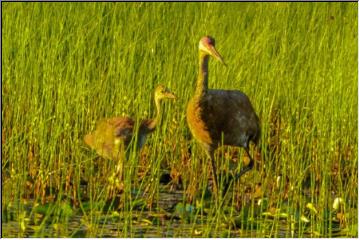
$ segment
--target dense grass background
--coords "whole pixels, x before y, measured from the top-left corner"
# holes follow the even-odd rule
[[[80,208],[85,216],[93,216],[95,207],[85,210],[80,189],[84,180],[91,205],[107,197],[103,189],[108,183],[106,177],[114,163],[104,161],[86,148],[82,137],[94,128],[96,121],[105,117],[128,115],[140,118],[152,116],[154,111],[152,92],[157,84],[163,83],[177,94],[179,100],[163,104],[163,124],[150,138],[140,156],[134,156],[129,164],[133,167],[140,165],[145,176],[138,188],[151,189],[155,206],[158,199],[160,172],[165,169],[182,178],[184,190],[184,201],[199,198],[191,196],[197,191],[204,191],[210,171],[204,153],[190,137],[185,118],[185,107],[194,90],[198,66],[198,41],[204,35],[212,35],[216,40],[216,46],[228,65],[227,69],[211,59],[209,88],[239,89],[249,96],[261,120],[262,127],[260,167],[233,187],[240,193],[234,196],[233,206],[244,201],[244,186],[262,183],[263,192],[273,206],[280,206],[285,200],[290,208],[306,209],[304,204],[309,201],[317,207],[321,221],[315,216],[314,230],[328,229],[326,214],[336,196],[343,198],[348,209],[357,209],[358,184],[357,119],[357,59],[358,47],[357,4],[353,3],[2,3],[2,206],[4,210],[16,207],[14,220],[24,222],[24,200],[33,199],[38,203],[69,200],[74,208]],[[211,213],[204,236],[208,235],[214,225],[218,229],[222,208]],[[66,222],[54,209],[46,215],[54,225]],[[346,228],[357,225],[357,216],[346,215]],[[40,236],[46,235],[43,224],[35,232]],[[276,176],[281,176],[279,187],[275,189]],[[86,236],[98,236],[99,231],[93,230]],[[303,190],[309,188],[308,198],[304,200]],[[128,183],[136,179],[136,175],[128,175]],[[331,236],[331,231],[323,230],[323,236]],[[251,236],[263,236],[260,231]],[[97,223],[92,217],[88,222]],[[62,234],[72,235],[71,231]]]

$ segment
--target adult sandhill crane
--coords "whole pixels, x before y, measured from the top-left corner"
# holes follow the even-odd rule
[[[161,118],[160,100],[165,99],[175,99],[176,97],[169,89],[162,85],[156,86],[154,97],[156,109],[156,116],[152,119],[145,119],[141,121],[137,132],[135,132],[136,128],[136,121],[128,117],[115,117],[103,120],[98,123],[95,131],[86,135],[84,138],[85,143],[97,152],[101,156],[108,159],[118,161],[120,165],[117,166],[117,172],[121,170],[123,162],[122,155],[126,151],[126,158],[128,158],[130,144],[137,133],[137,142],[136,149],[140,150],[144,144],[146,139],[146,136],[154,131]]]
[[[208,63],[210,55],[225,65],[221,56],[215,48],[215,40],[209,36],[204,36],[199,43],[199,70],[195,93],[189,102],[187,108],[187,122],[193,137],[202,145],[211,161],[215,190],[218,193],[218,181],[214,156],[214,152],[221,144],[242,147],[244,148],[250,160],[249,164],[240,171],[236,178],[251,170],[254,164],[254,161],[249,152],[249,145],[250,141],[257,143],[260,136],[260,127],[259,120],[249,99],[244,93],[236,90],[208,89]]]

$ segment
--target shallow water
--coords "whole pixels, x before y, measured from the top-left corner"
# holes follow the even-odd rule
[[[329,233],[320,233],[311,230],[310,224],[300,224],[296,222],[291,223],[288,219],[276,220],[259,215],[252,219],[245,220],[239,217],[234,217],[232,221],[224,221],[223,223],[210,225],[211,220],[205,215],[202,216],[198,215],[196,219],[185,218],[181,217],[177,211],[181,206],[176,209],[175,205],[182,202],[183,195],[183,191],[171,192],[159,192],[159,198],[156,209],[148,210],[134,210],[130,212],[122,212],[114,211],[110,213],[105,211],[101,212],[97,212],[92,215],[93,219],[89,221],[90,215],[85,216],[78,209],[70,216],[60,219],[49,219],[52,217],[40,216],[36,216],[30,213],[34,202],[28,201],[25,211],[29,214],[27,220],[15,220],[15,213],[11,213],[2,220],[2,230],[3,237],[249,237],[328,237]],[[339,223],[333,222],[331,232],[331,237],[357,237],[357,232],[356,230],[351,234],[348,227],[341,227]],[[183,211],[188,211],[194,206],[190,206],[189,209]]]

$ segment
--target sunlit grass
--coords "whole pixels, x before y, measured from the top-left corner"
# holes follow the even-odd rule
[[[36,210],[28,211],[27,201],[32,200],[40,205],[54,204],[35,225],[34,236],[83,236],[75,230],[58,231],[72,222],[71,218],[78,210],[82,213],[81,226],[85,226],[87,237],[108,235],[123,236],[135,236],[135,229],[146,222],[134,223],[132,219],[137,218],[133,205],[138,203],[137,211],[160,212],[160,180],[163,170],[181,178],[184,195],[178,201],[195,207],[196,203],[206,205],[187,219],[193,228],[190,232],[186,222],[179,222],[175,230],[170,222],[167,228],[170,236],[187,236],[187,231],[199,236],[214,236],[216,232],[224,231],[224,236],[235,236],[224,230],[223,223],[238,217],[241,228],[249,229],[249,233],[238,232],[234,235],[260,237],[275,236],[294,237],[309,233],[313,236],[332,236],[329,226],[333,217],[332,203],[335,197],[345,199],[346,209],[342,223],[344,228],[357,233],[357,187],[358,183],[357,120],[357,39],[357,5],[353,3],[2,3],[2,218],[20,223],[16,236],[26,236],[27,223],[37,214]],[[197,49],[199,38],[208,34],[216,38],[216,46],[227,64],[227,69],[216,61],[210,60],[209,88],[239,89],[249,96],[261,120],[262,132],[257,168],[232,185],[231,193],[224,200],[224,206],[215,208],[215,199],[208,199],[206,189],[211,178],[210,166],[202,149],[192,138],[186,124],[185,111],[186,105],[193,93],[197,74]],[[106,117],[130,115],[139,119],[153,116],[153,90],[158,83],[166,84],[178,97],[177,102],[164,102],[162,124],[148,140],[141,153],[133,153],[126,165],[132,172],[126,172],[122,199],[109,198],[112,190],[109,178],[116,163],[102,159],[86,147],[83,141],[84,135],[93,130],[97,121]],[[302,223],[290,217],[304,214],[308,202],[313,203],[319,213],[307,213],[311,221],[303,232],[283,231],[284,226],[289,230],[294,223],[300,228]],[[227,170],[242,162],[242,151],[236,154],[238,161],[234,164],[229,156],[233,153],[228,148],[219,150],[218,165]],[[253,222],[254,216],[277,210],[288,214],[286,224],[275,216],[273,221]],[[256,213],[257,199],[251,197],[259,182],[267,203],[261,213]],[[114,223],[111,234],[106,231],[107,223],[104,219],[122,219]],[[117,211],[103,209],[108,204],[121,208]],[[71,205],[75,213],[67,209],[66,204]],[[206,226],[200,229],[199,221]],[[7,233],[3,225],[5,238]]]

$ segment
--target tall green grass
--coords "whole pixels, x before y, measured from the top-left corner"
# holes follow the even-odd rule
[[[7,209],[17,209],[13,219],[19,222],[18,236],[22,236],[26,218],[32,217],[35,213],[25,211],[26,200],[32,199],[39,204],[51,202],[63,203],[69,201],[83,213],[82,223],[90,229],[87,236],[98,236],[102,234],[99,212],[107,198],[109,170],[116,164],[99,158],[84,145],[83,136],[94,128],[97,120],[108,117],[129,115],[138,119],[154,115],[153,90],[157,84],[164,84],[177,94],[179,100],[163,104],[162,126],[149,138],[142,152],[132,156],[128,164],[133,171],[147,172],[140,182],[135,174],[125,176],[124,207],[119,216],[123,225],[118,225],[118,236],[134,236],[131,218],[133,198],[131,183],[150,195],[148,204],[156,205],[159,200],[159,177],[164,169],[180,173],[184,187],[184,203],[202,199],[211,173],[206,156],[195,141],[190,139],[185,116],[186,105],[194,91],[197,72],[198,41],[204,35],[212,35],[216,40],[216,46],[227,64],[227,68],[211,59],[209,88],[239,89],[249,96],[261,120],[262,128],[260,170],[255,170],[232,187],[235,192],[228,206],[246,205],[245,185],[253,189],[256,183],[261,183],[270,208],[280,208],[291,215],[296,208],[305,211],[307,202],[314,203],[319,213],[312,216],[311,230],[325,236],[332,236],[330,230],[332,202],[335,197],[344,198],[348,209],[357,209],[358,186],[357,117],[357,56],[358,48],[357,5],[353,3],[12,3],[2,3],[2,208],[4,217]],[[75,236],[72,231],[46,233],[47,224],[70,224],[65,212],[55,208],[46,213],[46,217],[35,231],[36,236]],[[223,217],[235,214],[219,208],[211,210],[205,218],[201,213],[197,217],[207,226],[199,235],[212,236],[213,230],[221,228]],[[345,224],[348,229],[357,228],[357,216],[347,213]],[[89,206],[85,207],[81,189],[85,180]],[[172,230],[175,236],[187,236],[180,230]],[[271,233],[278,237],[278,225],[274,225]],[[249,235],[260,237],[268,236],[258,231]],[[303,189],[309,189],[308,197],[304,197]],[[275,182],[279,175],[280,179],[278,187]]]

